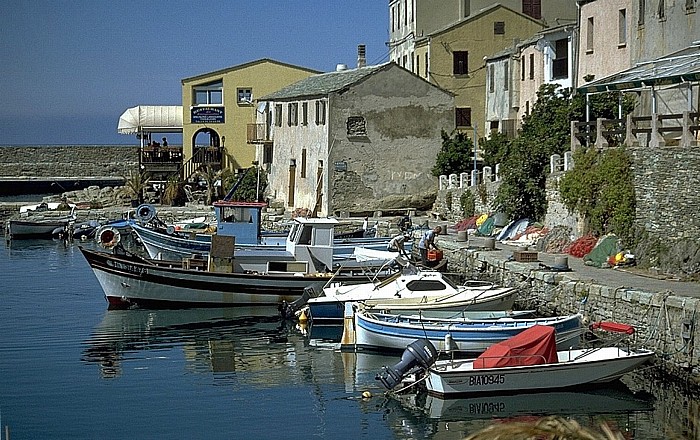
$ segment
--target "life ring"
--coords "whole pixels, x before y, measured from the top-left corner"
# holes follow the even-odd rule
[[[109,226],[103,226],[97,231],[96,235],[96,239],[99,245],[106,249],[111,249],[120,243],[121,238],[121,234],[116,228]]]
[[[156,209],[154,205],[148,204],[141,204],[136,208],[135,213],[135,218],[140,221],[146,223],[152,220],[156,215]]]

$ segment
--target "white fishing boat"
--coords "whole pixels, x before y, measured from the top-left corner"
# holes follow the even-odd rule
[[[534,391],[554,389],[563,389],[584,385],[612,382],[654,358],[655,352],[648,350],[631,350],[618,347],[604,347],[583,349],[557,350],[554,341],[554,332],[552,328],[537,326],[517,336],[505,344],[499,344],[486,351],[478,358],[470,360],[451,360],[437,361],[427,372],[426,386],[429,393],[441,396],[450,396],[474,393],[499,393],[521,391]],[[523,351],[522,346],[532,345],[533,338],[544,342],[535,341],[536,350]]]
[[[499,311],[512,309],[517,293],[517,288],[501,287],[489,282],[469,281],[462,285],[457,285],[447,276],[441,272],[430,270],[419,270],[412,267],[387,279],[355,285],[345,285],[336,283],[323,289],[322,294],[307,301],[310,315],[314,321],[325,320],[342,320],[345,306],[349,302],[362,302],[368,311],[380,311],[388,313],[400,313],[412,311],[442,310],[447,311]]]
[[[158,219],[154,205],[144,204],[136,208],[136,217],[131,226],[151,258],[167,260],[184,258],[196,253],[206,257],[210,253],[213,235],[235,237],[235,247],[240,248],[253,248],[257,250],[269,250],[273,252],[284,249],[292,231],[280,232],[262,230],[261,211],[268,204],[259,202],[218,201],[213,203],[216,222],[212,228],[215,232],[206,232],[182,227],[178,229],[176,225],[166,225]],[[359,260],[364,254],[355,254],[356,248],[386,251],[390,237],[359,237],[354,233],[334,234],[333,246],[336,262],[340,263],[349,259]],[[291,221],[291,227],[296,223]]]
[[[506,340],[491,346],[475,359],[452,359],[437,360],[437,351],[427,340],[416,340],[412,344],[410,353],[428,353],[419,362],[425,369],[425,386],[428,393],[442,397],[451,397],[476,393],[481,395],[520,392],[530,392],[572,388],[579,386],[612,382],[654,358],[655,352],[643,349],[635,350],[612,346],[558,350],[555,329],[549,326],[535,325]],[[385,367],[378,379],[389,389],[397,385],[404,376],[411,361],[403,359],[396,367]]]
[[[273,252],[267,250],[234,248],[233,237],[213,236],[212,250],[207,257],[197,255],[182,261],[170,261],[146,259],[135,256],[119,246],[120,234],[115,228],[108,227],[97,233],[100,243],[113,251],[107,252],[80,248],[99,282],[111,307],[127,307],[132,305],[155,306],[217,306],[279,304],[283,302],[291,302],[300,297],[307,287],[320,289],[333,278],[342,282],[365,282],[368,278],[369,269],[361,264],[348,264],[335,268],[332,243],[334,219],[297,219],[286,247]]]
[[[21,206],[19,215],[7,221],[5,232],[7,239],[40,238],[49,238],[62,235],[66,236],[71,225],[75,222],[76,218],[74,211],[76,205],[55,202],[49,203],[43,202],[38,204]],[[61,208],[69,208],[66,210]]]
[[[535,325],[549,326],[556,330],[556,343],[559,348],[577,347],[582,333],[581,314],[540,318],[462,319],[431,318],[422,316],[380,313],[375,313],[359,305],[350,303],[346,307],[346,313],[344,319],[344,332],[340,347],[347,350],[402,351],[410,344],[418,339],[427,339],[441,352],[481,353],[492,345],[505,340]]]

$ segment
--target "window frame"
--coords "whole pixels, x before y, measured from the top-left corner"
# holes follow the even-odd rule
[[[472,127],[472,120],[471,107],[455,107],[455,127]]]
[[[469,51],[453,51],[453,75],[458,76],[469,75]]]

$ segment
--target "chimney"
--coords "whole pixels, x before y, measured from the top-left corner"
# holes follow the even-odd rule
[[[366,66],[366,46],[362,44],[363,45],[359,45],[357,50],[358,52],[357,65],[358,69]]]

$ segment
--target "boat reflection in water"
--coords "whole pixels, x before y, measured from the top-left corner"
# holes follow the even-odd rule
[[[304,340],[302,336],[293,332],[291,323],[280,319],[279,312],[275,306],[247,307],[176,309],[149,309],[107,310],[102,320],[95,328],[83,352],[82,361],[100,364],[102,376],[106,378],[121,376],[126,362],[140,360],[134,368],[149,368],[143,365],[147,360],[170,355],[167,351],[182,347],[185,359],[185,368],[189,370],[218,373],[254,369],[258,362],[268,369],[275,360],[285,363],[290,355],[290,346],[303,346]]]
[[[441,431],[460,432],[465,436],[495,423],[504,423],[512,421],[530,421],[534,418],[549,416],[572,417],[583,426],[596,427],[604,421],[610,426],[620,431],[635,431],[637,427],[636,417],[654,410],[654,398],[646,393],[634,393],[621,382],[598,387],[589,390],[515,394],[474,397],[455,399],[442,399],[423,392],[407,394],[393,394],[385,402],[387,411],[404,420],[398,425],[409,426],[413,423],[421,431],[428,430],[431,436]]]

